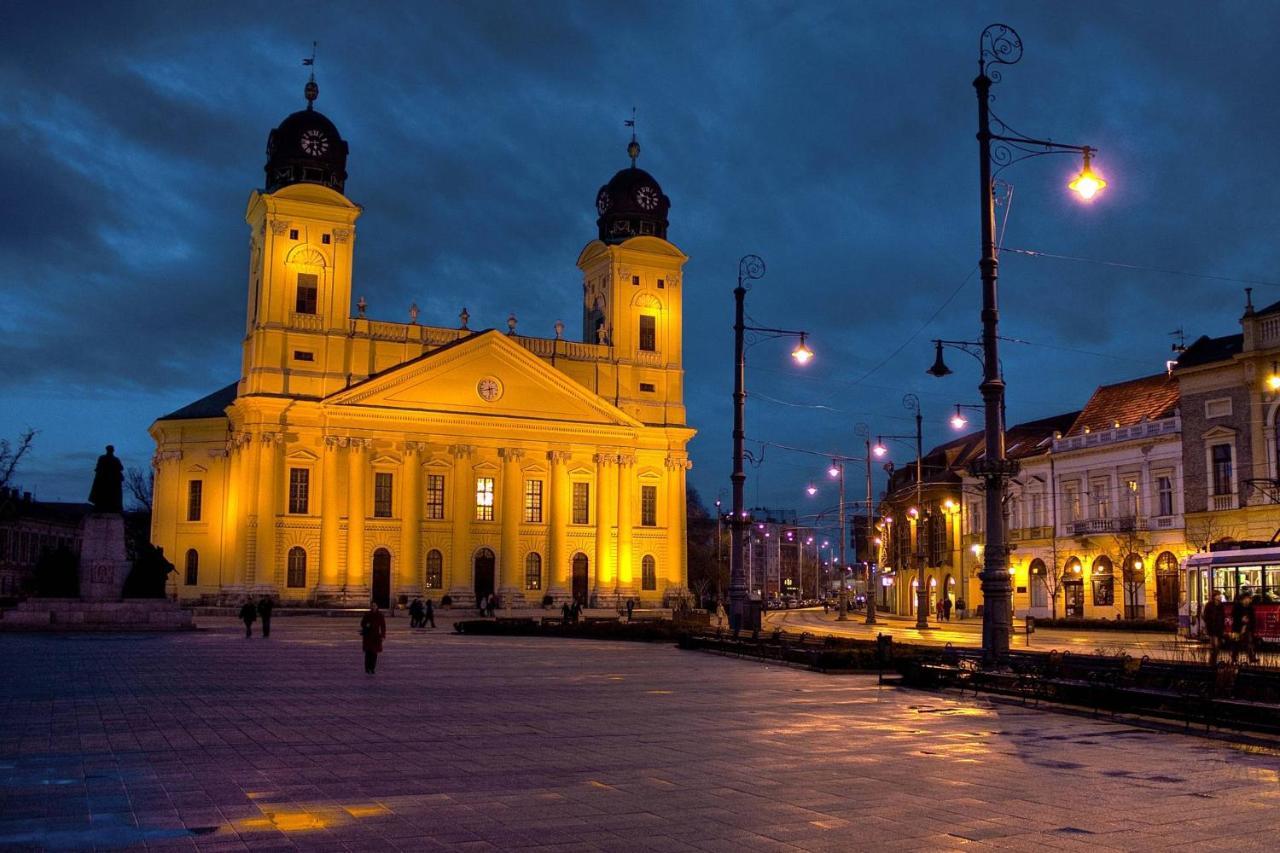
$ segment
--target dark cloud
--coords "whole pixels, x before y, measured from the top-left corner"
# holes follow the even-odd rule
[[[261,180],[267,131],[302,103],[300,58],[319,40],[320,105],[351,142],[349,195],[362,205],[354,285],[375,316],[399,320],[416,300],[426,322],[452,324],[464,304],[478,326],[501,326],[513,310],[523,332],[548,334],[556,318],[576,329],[581,285],[573,261],[594,232],[593,194],[624,163],[622,118],[638,107],[644,161],[673,199],[671,237],[687,254],[686,391],[696,438],[694,482],[709,501],[728,487],[732,289],[739,255],[765,256],[769,274],[752,289],[747,309],[760,324],[807,328],[819,359],[802,373],[789,366],[784,343],[763,341],[749,351],[749,434],[756,439],[853,453],[855,423],[894,433],[911,425],[900,399],[909,390],[923,398],[931,439],[941,439],[950,404],[976,400],[977,364],[956,353],[950,380],[926,378],[930,337],[973,338],[978,334],[977,187],[973,80],[978,32],[991,20],[1008,20],[1023,36],[1027,54],[996,88],[995,110],[1021,132],[1098,146],[1111,189],[1095,206],[1076,206],[1061,191],[1075,161],[1038,157],[1001,175],[1015,186],[1004,245],[1169,270],[1278,281],[1275,143],[1280,127],[1268,87],[1280,72],[1270,41],[1280,13],[1271,3],[1235,3],[1207,16],[1200,4],[689,3],[484,3],[262,4],[10,4],[0,59],[0,182],[7,200],[0,244],[6,311],[0,314],[0,433],[29,424],[45,430],[25,480],[78,500],[87,448],[113,440],[130,459],[146,459],[150,419],[226,383],[237,372],[245,296],[245,197]],[[1011,418],[1030,418],[1078,407],[1095,385],[1161,369],[1175,327],[1192,336],[1233,332],[1243,299],[1235,283],[1005,252],[1001,263],[1003,331],[1028,343],[1005,346]],[[806,507],[800,487],[820,470],[817,460],[769,449],[747,485],[750,502]],[[1280,298],[1280,287],[1259,285],[1258,302]]]

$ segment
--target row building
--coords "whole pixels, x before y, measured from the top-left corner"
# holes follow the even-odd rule
[[[652,175],[636,166],[640,146],[632,138],[629,163],[600,188],[595,199],[598,232],[577,255],[582,281],[582,338],[570,339],[557,321],[553,338],[517,334],[514,315],[503,330],[472,328],[465,308],[455,325],[420,324],[415,305],[408,323],[369,318],[363,296],[353,306],[355,245],[361,208],[346,195],[348,145],[333,122],[315,109],[315,79],[306,85],[306,107],[288,116],[268,136],[264,187],[250,193],[244,216],[250,234],[242,363],[238,380],[153,422],[155,489],[152,539],[178,564],[177,596],[184,600],[234,600],[246,595],[275,595],[287,604],[402,600],[417,595],[466,605],[493,593],[506,605],[634,598],[649,606],[686,593],[685,497],[689,439],[683,400],[682,333],[683,254],[667,237],[670,201]]]

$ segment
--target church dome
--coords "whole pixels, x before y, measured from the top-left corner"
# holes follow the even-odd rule
[[[348,144],[341,137],[334,123],[312,107],[318,93],[318,87],[313,78],[306,86],[307,107],[286,117],[269,135],[267,144],[266,191],[271,192],[296,183],[313,183],[327,186],[341,193],[345,187]]]
[[[634,137],[628,147],[628,153],[632,160],[632,165],[619,171],[599,191],[596,198],[596,206],[598,214],[599,239],[606,243],[617,244],[635,236],[653,236],[666,239],[670,201],[652,175],[634,165],[639,153],[639,146]]]

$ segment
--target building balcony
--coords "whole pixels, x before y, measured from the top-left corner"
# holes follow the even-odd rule
[[[1233,493],[1218,495],[1210,495],[1209,500],[1209,507],[1211,511],[1225,511],[1237,509],[1236,495]]]
[[[1096,534],[1121,533],[1147,530],[1147,519],[1133,516],[1125,516],[1116,518],[1089,519],[1071,522],[1067,525],[1070,535],[1077,536]]]
[[[1181,428],[1180,417],[1176,415],[1168,418],[1139,423],[1130,426],[1098,431],[1056,439],[1053,443],[1053,452],[1058,453],[1102,446],[1136,440],[1147,440],[1155,437],[1180,435]]]

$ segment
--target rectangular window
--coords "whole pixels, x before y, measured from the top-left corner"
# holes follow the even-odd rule
[[[656,318],[649,315],[642,315],[639,319],[639,350],[651,352],[656,351]]]
[[[657,280],[657,289],[665,289],[665,280],[661,278]]]
[[[1157,489],[1159,505],[1159,515],[1164,516],[1170,516],[1174,514],[1173,503],[1173,489],[1171,477],[1165,476],[1161,476],[1157,478]]]
[[[187,521],[198,521],[201,519],[202,507],[202,480],[190,480],[188,488]]]
[[[426,509],[425,516],[427,520],[443,520],[445,507],[445,476],[440,474],[428,474],[426,480]]]
[[[303,468],[290,468],[289,481],[289,514],[306,514],[309,510],[309,469]]]
[[[298,273],[295,307],[295,313],[315,315],[317,311],[318,285],[316,274]]]
[[[296,229],[291,229],[289,233],[290,233],[290,240],[297,240],[299,237],[299,231]]]
[[[198,552],[194,549],[190,549],[186,552],[185,561],[185,585],[190,586],[194,586],[198,585]]]
[[[1109,514],[1109,483],[1105,480],[1095,480],[1090,483],[1091,518],[1098,519],[1106,519]]]
[[[438,550],[434,549],[428,552],[426,562],[426,586],[430,589],[439,589],[443,588],[443,560],[442,553]]]
[[[524,486],[523,511],[523,520],[527,523],[541,523],[543,518],[542,503],[542,494],[543,480],[526,480]]]
[[[297,361],[314,362],[314,353],[306,351],[299,351],[293,351],[293,359]]]
[[[328,233],[324,233],[322,236],[322,244],[327,245],[331,244],[331,235]]]
[[[375,472],[374,481],[374,518],[392,518],[392,503],[393,475],[389,472]]]
[[[1081,516],[1081,506],[1079,488],[1077,483],[1072,482],[1063,484],[1063,491],[1065,519],[1068,522],[1072,522],[1079,521]]]
[[[1233,476],[1232,465],[1232,447],[1227,444],[1221,444],[1211,447],[1213,495],[1228,495],[1233,492],[1232,483]]]
[[[654,383],[650,383],[640,382],[639,387],[641,392],[653,393],[656,389]]]
[[[1136,479],[1127,479],[1124,484],[1124,516],[1136,518],[1140,513],[1141,507],[1140,507],[1139,484]]]
[[[657,510],[657,487],[652,485],[641,485],[641,526],[656,526]]]
[[[476,510],[475,519],[479,521],[494,521],[494,479],[490,477],[477,477],[476,482]]]
[[[633,286],[640,286],[640,276],[636,275],[632,275],[632,282]]]
[[[1232,401],[1230,397],[1209,400],[1205,401],[1205,412],[1206,418],[1230,417],[1232,413]]]
[[[572,489],[571,523],[582,525],[589,524],[589,512],[590,484],[585,482],[573,482]]]

